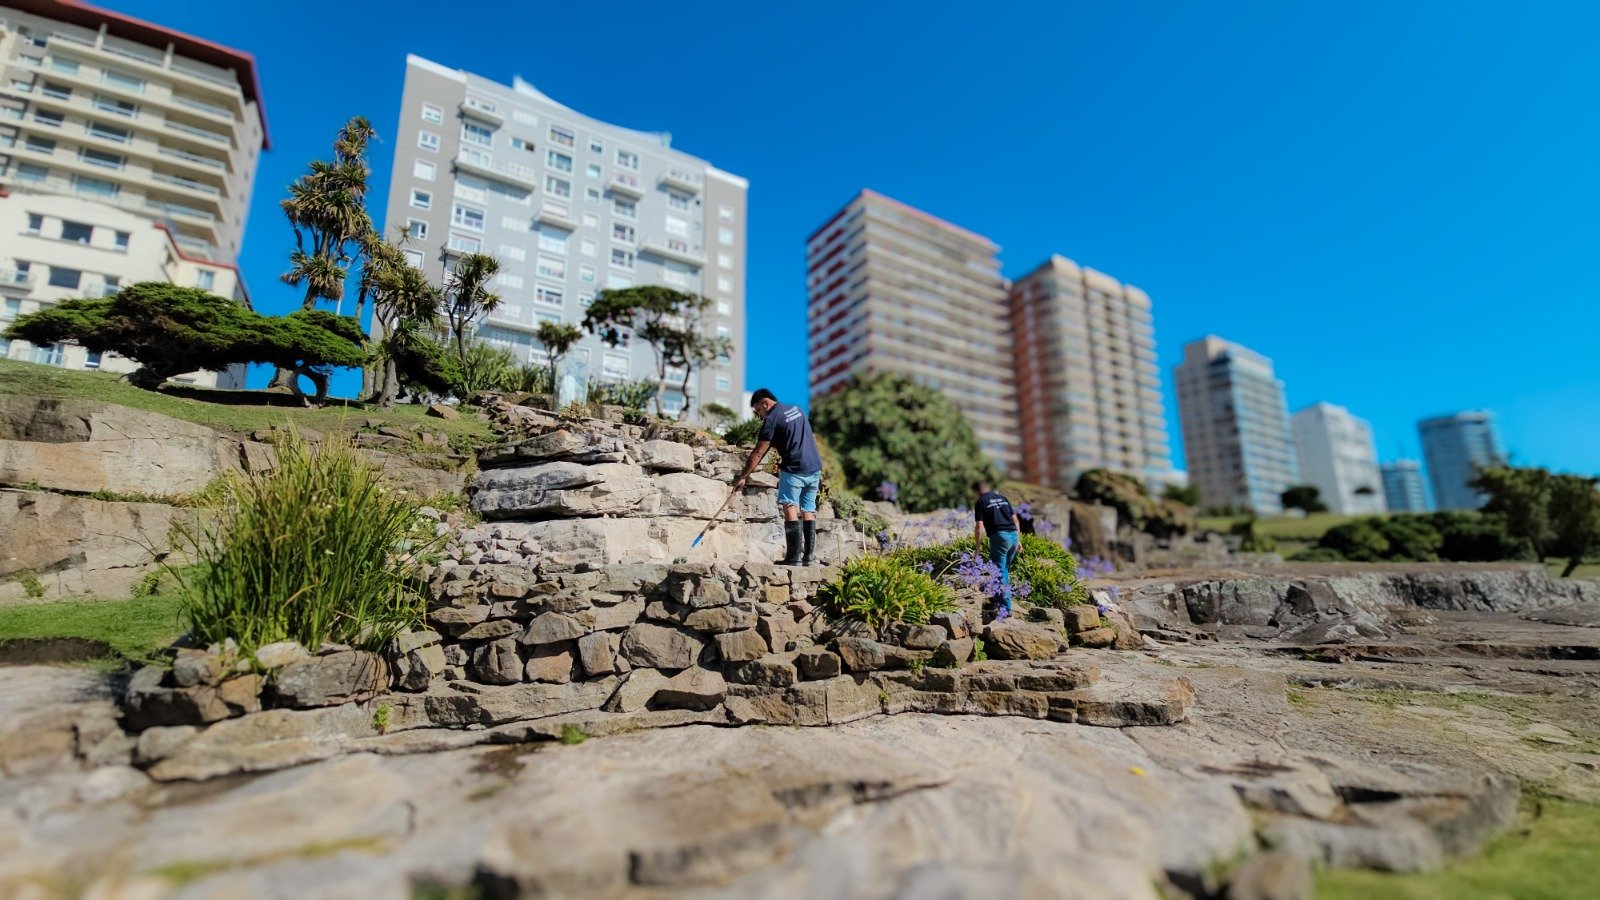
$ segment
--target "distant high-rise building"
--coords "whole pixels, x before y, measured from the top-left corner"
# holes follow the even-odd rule
[[[109,10],[66,0],[0,0],[0,235],[0,328],[13,318],[71,297],[100,296],[137,281],[169,281],[249,303],[235,264],[241,246],[259,155],[269,143],[254,59],[249,54]],[[0,355],[71,367],[126,372],[137,367],[133,361],[67,344],[42,347],[0,339]],[[194,373],[178,380],[216,385],[217,373]],[[220,377],[221,384],[242,386],[242,366]]]
[[[1301,482],[1318,488],[1321,500],[1334,512],[1344,514],[1373,514],[1385,511],[1386,503],[1370,424],[1343,407],[1327,403],[1316,403],[1295,413],[1291,420]]]
[[[437,282],[458,256],[481,251],[500,260],[500,272],[492,288],[502,301],[476,330],[476,339],[511,350],[520,363],[547,358],[534,335],[541,321],[578,323],[599,290],[656,283],[713,300],[704,332],[733,340],[733,351],[698,374],[689,402],[737,406],[744,391],[746,181],[670,146],[670,135],[625,129],[573,111],[519,80],[510,87],[409,55],[386,215],[387,231],[409,233],[408,258]],[[588,336],[568,356],[564,368],[581,385],[588,380],[621,381],[655,376],[654,355],[642,340],[613,349]],[[675,413],[686,403],[680,391],[670,386],[663,407]],[[682,377],[669,371],[669,384]]]
[[[1183,361],[1175,369],[1179,412],[1189,478],[1198,488],[1203,509],[1230,507],[1262,513],[1282,512],[1280,493],[1298,481],[1298,467],[1290,431],[1282,381],[1275,378],[1271,360],[1249,349],[1212,335],[1185,345]]]
[[[1479,469],[1505,464],[1506,457],[1499,443],[1492,415],[1485,411],[1467,411],[1421,420],[1418,428],[1436,505],[1439,510],[1467,510],[1480,508],[1486,500],[1485,496],[1473,490],[1469,485]]]
[[[994,242],[873,191],[864,190],[807,238],[810,394],[813,401],[843,386],[853,376],[885,372],[900,373],[944,393],[967,417],[986,455],[1008,472],[1020,472],[1021,458],[1008,306]]]
[[[1066,490],[1084,470],[1102,468],[1135,476],[1158,491],[1170,476],[1170,451],[1156,361],[1150,298],[1142,290],[1056,255],[1011,285],[1010,296],[1024,475],[1028,481]]]
[[[1385,498],[1389,512],[1425,512],[1429,510],[1425,485],[1421,469],[1421,463],[1415,460],[1401,459],[1381,464],[1381,471]]]

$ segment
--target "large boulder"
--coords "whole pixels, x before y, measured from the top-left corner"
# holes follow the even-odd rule
[[[995,659],[1019,659],[1035,660],[1051,658],[1065,648],[1066,642],[1061,633],[1049,627],[1034,623],[1007,620],[989,625],[983,633],[983,638],[986,654]]]
[[[155,563],[154,555],[171,551],[171,537],[176,527],[193,523],[193,512],[157,503],[103,501],[42,491],[0,489],[0,561],[0,602],[27,599],[21,578],[32,573],[44,585],[47,597],[83,596],[126,597]]]
[[[389,682],[387,665],[381,656],[364,650],[341,650],[290,663],[277,671],[272,680],[272,689],[277,705],[299,708],[329,706],[368,699],[386,688]]]

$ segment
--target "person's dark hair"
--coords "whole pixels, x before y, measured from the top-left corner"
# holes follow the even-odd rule
[[[987,479],[980,479],[973,482],[972,486],[974,491],[981,493],[986,492],[992,488],[992,484]]]
[[[777,399],[771,390],[764,388],[759,388],[751,396],[750,404],[752,408],[758,403],[764,400],[771,400],[777,403]]]

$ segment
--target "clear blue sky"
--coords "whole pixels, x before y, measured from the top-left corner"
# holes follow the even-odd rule
[[[1381,457],[1417,454],[1417,418],[1480,406],[1498,413],[1505,443],[1519,462],[1600,473],[1600,4],[1587,2],[1218,3],[643,3],[193,3],[174,0],[105,0],[112,7],[253,52],[259,61],[275,149],[263,159],[242,264],[260,309],[287,311],[298,295],[277,282],[292,240],[276,202],[310,158],[326,156],[335,129],[349,114],[366,114],[385,137],[394,131],[407,51],[507,83],[519,74],[561,102],[618,125],[673,132],[676,146],[750,179],[749,385],[805,396],[803,237],[861,188],[868,186],[995,239],[1012,277],[1056,251],[1144,288],[1152,295],[1170,424],[1182,464],[1170,374],[1184,343],[1210,331],[1273,357],[1293,410],[1320,399],[1342,404],[1374,422]],[[377,146],[374,214],[381,217],[393,145]]]

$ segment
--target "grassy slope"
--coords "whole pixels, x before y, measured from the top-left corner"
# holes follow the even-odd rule
[[[11,360],[0,360],[0,395],[19,395],[44,398],[97,400],[158,413],[225,431],[243,434],[256,429],[286,424],[322,431],[355,431],[367,418],[398,426],[423,422],[430,430],[488,438],[489,426],[471,415],[452,420],[425,417],[425,406],[401,404],[389,410],[372,409],[360,403],[335,400],[322,409],[306,408],[293,397],[256,391],[226,391],[175,385],[159,392],[135,388],[111,373],[77,371]]]
[[[0,606],[0,645],[9,640],[69,637],[105,642],[122,658],[136,660],[145,659],[167,646],[184,630],[180,624],[180,599],[176,593],[170,592],[122,601],[75,600]]]

